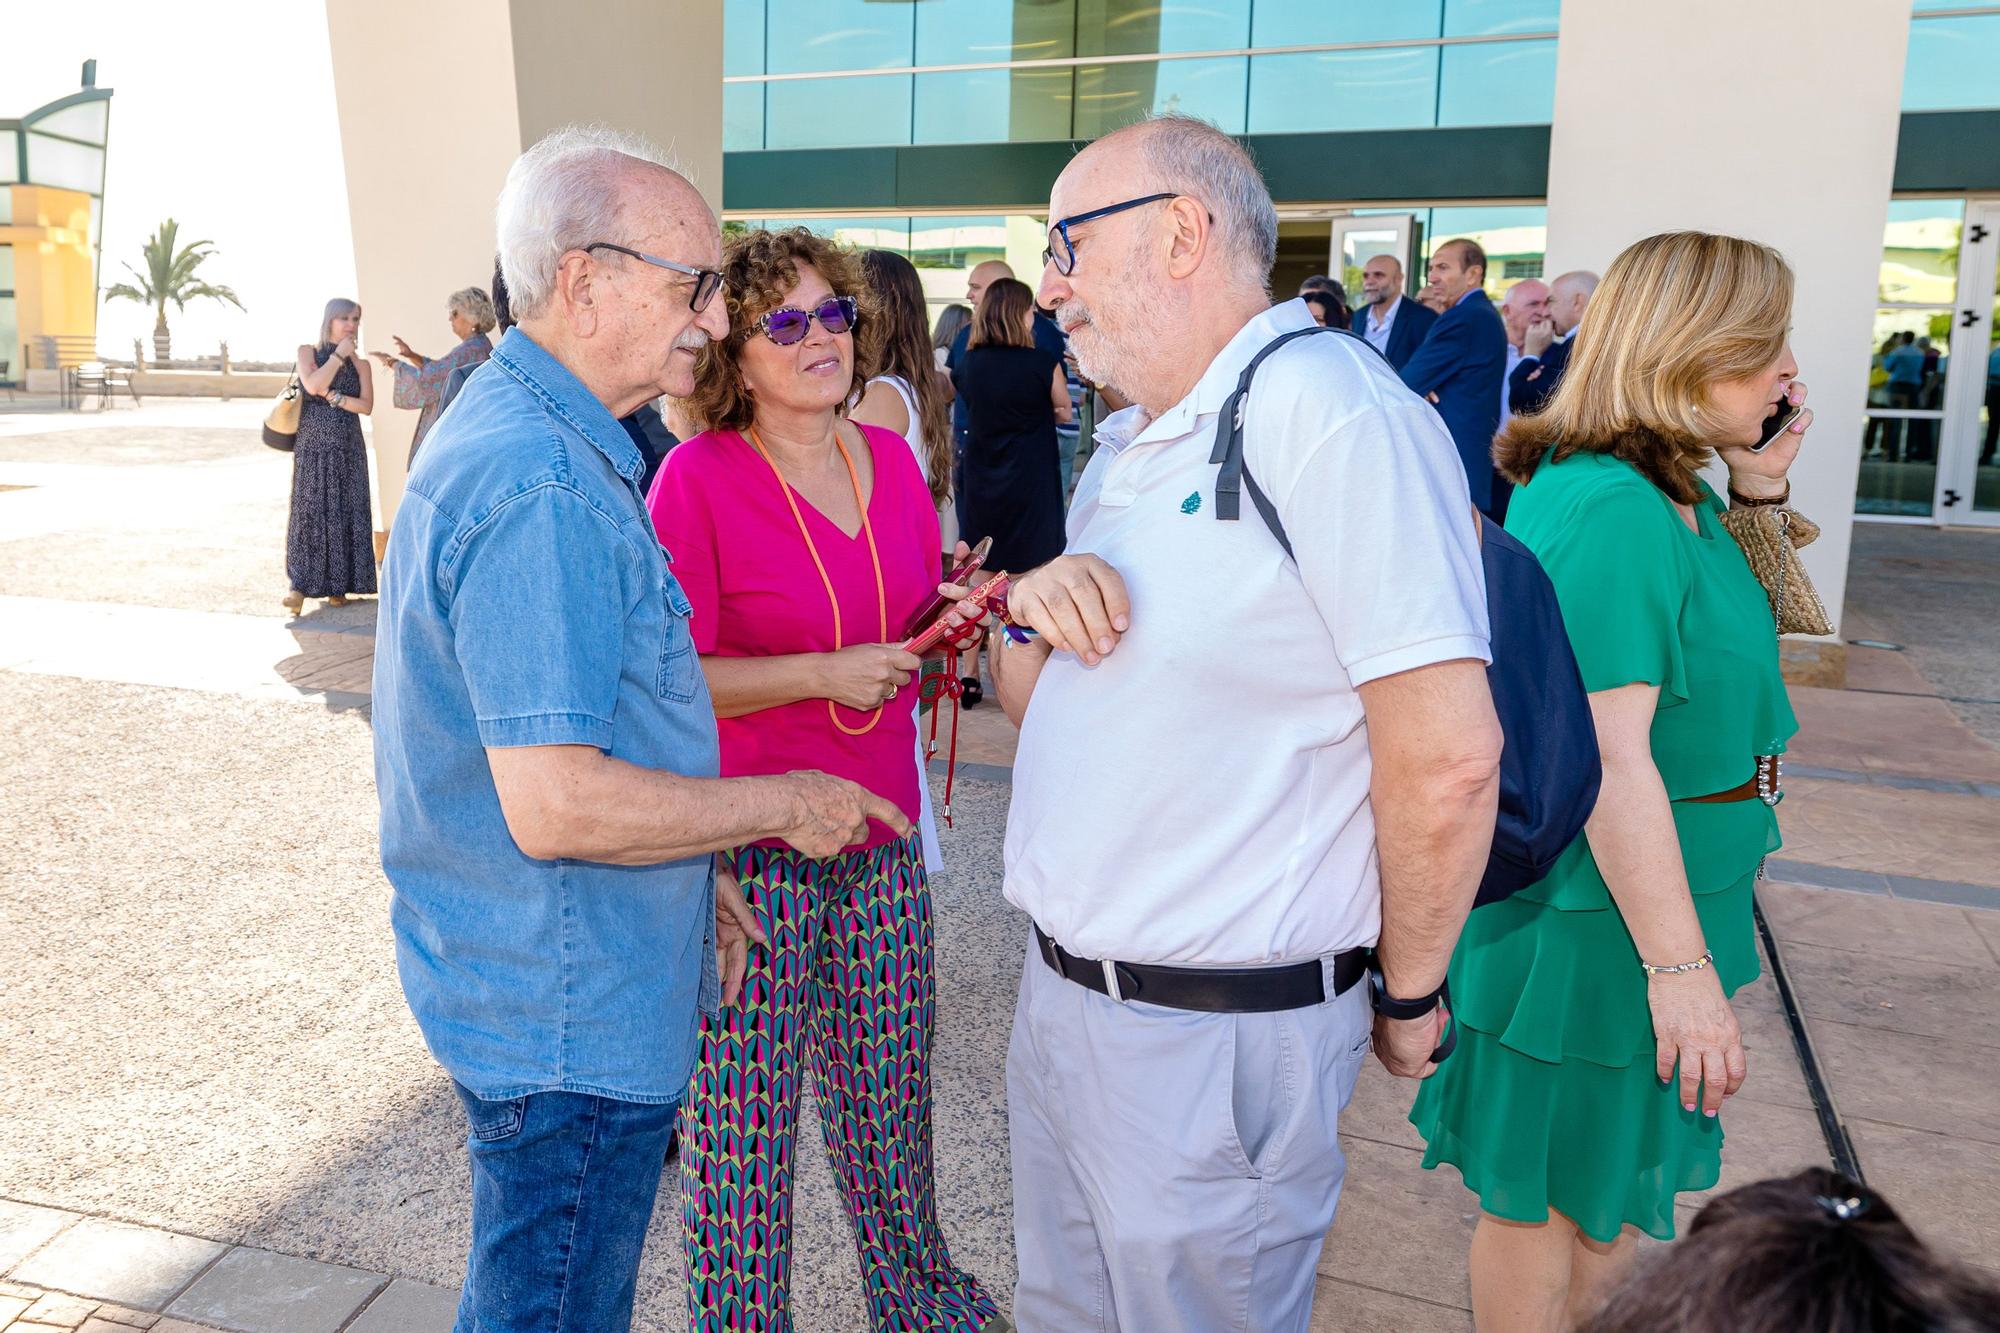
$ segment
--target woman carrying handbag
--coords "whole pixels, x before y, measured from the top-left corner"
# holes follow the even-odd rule
[[[367,453],[359,419],[373,411],[371,370],[355,349],[362,307],[350,300],[337,298],[327,303],[317,344],[298,347],[295,371],[302,393],[294,448],[294,472],[287,535],[286,563],[290,586],[282,605],[296,616],[307,598],[321,598],[330,606],[343,606],[351,595],[377,592]]]

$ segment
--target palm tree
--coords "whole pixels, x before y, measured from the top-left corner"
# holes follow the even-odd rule
[[[105,298],[120,298],[155,307],[157,317],[153,336],[157,361],[164,362],[170,357],[170,338],[165,310],[170,300],[182,312],[190,300],[205,298],[224,300],[242,310],[243,305],[231,288],[196,279],[195,271],[215,253],[212,241],[195,241],[176,250],[178,223],[171,217],[163,222],[142,249],[146,272],[142,273],[127,262],[125,266],[137,283],[119,283],[105,290]]]

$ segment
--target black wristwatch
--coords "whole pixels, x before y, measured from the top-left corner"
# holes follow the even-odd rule
[[[1436,989],[1424,996],[1413,999],[1397,999],[1389,993],[1384,974],[1378,962],[1371,962],[1368,974],[1371,1005],[1376,1014],[1394,1020],[1408,1020],[1422,1017],[1432,1011],[1442,1001],[1448,1002],[1448,980],[1442,981]]]
[[[1368,974],[1370,1000],[1375,1014],[1393,1020],[1406,1020],[1420,1018],[1430,1013],[1442,1003],[1448,1006],[1450,1002],[1448,979],[1442,980],[1433,992],[1416,999],[1397,999],[1390,994],[1378,961],[1371,961]],[[1457,1041],[1457,1021],[1451,1018],[1430,1058],[1433,1064],[1441,1063],[1454,1052]]]

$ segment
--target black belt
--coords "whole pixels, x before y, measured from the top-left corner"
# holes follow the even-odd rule
[[[1070,981],[1120,1001],[1137,1001],[1184,1010],[1224,1013],[1261,1013],[1306,1008],[1326,1001],[1323,967],[1319,961],[1269,967],[1188,968],[1085,959],[1069,954],[1037,925],[1033,931],[1039,952],[1049,967]],[[1357,946],[1333,958],[1334,996],[1339,996],[1366,976],[1371,950]]]

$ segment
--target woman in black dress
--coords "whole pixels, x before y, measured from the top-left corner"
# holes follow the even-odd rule
[[[344,605],[351,594],[374,594],[377,588],[367,456],[359,418],[373,411],[371,369],[355,348],[362,308],[353,301],[336,298],[326,305],[318,345],[298,347],[297,369],[304,391],[294,452],[294,474],[285,559],[291,587],[282,604],[297,615],[307,598],[323,598],[329,606]]]
[[[951,377],[966,406],[969,426],[963,472],[965,523],[961,536],[970,543],[990,535],[994,542],[985,567],[1022,573],[1056,557],[1065,547],[1064,508],[1056,424],[1071,421],[1072,407],[1060,356],[1034,345],[1032,291],[1017,279],[1002,279],[988,285],[977,307],[966,349]]]

